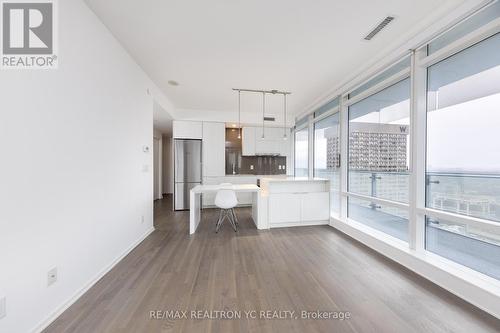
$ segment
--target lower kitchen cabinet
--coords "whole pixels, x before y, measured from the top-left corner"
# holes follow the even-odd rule
[[[301,194],[287,193],[279,193],[275,194],[271,194],[269,197],[269,213],[269,223],[282,223],[301,222],[301,206],[302,196]]]
[[[330,192],[315,192],[311,193],[301,194],[301,221],[318,221],[329,220],[330,216]]]
[[[278,193],[269,195],[269,222],[271,225],[280,223],[293,225],[298,224],[298,225],[329,220],[329,214],[330,210],[329,205],[329,192],[314,192],[310,193]]]

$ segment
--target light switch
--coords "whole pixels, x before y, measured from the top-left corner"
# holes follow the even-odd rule
[[[47,273],[47,285],[50,286],[56,282],[57,280],[57,267],[56,267],[52,269]]]

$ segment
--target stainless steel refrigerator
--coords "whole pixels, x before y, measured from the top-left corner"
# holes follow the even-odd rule
[[[175,139],[174,148],[175,169],[174,172],[175,183],[174,194],[174,210],[185,210],[189,209],[190,203],[190,190],[197,185],[200,185],[202,181],[202,140]]]

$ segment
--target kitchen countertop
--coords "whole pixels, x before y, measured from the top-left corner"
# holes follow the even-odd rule
[[[322,178],[318,178],[298,177],[290,177],[292,176],[284,177],[276,177],[276,178],[272,176],[266,177],[266,176],[261,179],[270,182],[309,182],[324,181],[328,181],[328,179]]]
[[[277,177],[275,178],[280,178],[289,177],[286,175],[262,175],[244,174],[239,174],[233,175],[229,174],[231,175],[226,175],[223,177],[248,177],[265,178],[272,178]]]

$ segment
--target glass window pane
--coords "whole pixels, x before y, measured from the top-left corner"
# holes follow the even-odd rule
[[[453,261],[500,280],[500,238],[499,227],[494,228],[490,225],[465,225],[448,221],[434,219],[427,217],[426,222],[425,246],[427,250]]]
[[[427,156],[427,170],[426,201],[427,207],[500,222],[500,155],[499,150],[500,108],[500,33],[428,68]]]
[[[408,242],[408,212],[398,208],[383,206],[377,204],[369,201],[352,198],[348,198],[348,215],[351,219],[383,232],[398,239]]]
[[[325,178],[330,179],[330,187],[331,213],[338,215],[340,208],[340,135],[340,120],[339,122],[340,113],[335,114],[315,123],[314,126],[314,177]]]
[[[348,186],[350,192],[375,197],[407,203],[409,194],[410,120],[410,80],[406,79],[354,104],[349,107],[349,181]]]
[[[406,57],[383,72],[370,80],[356,89],[349,93],[349,98],[353,98],[366,90],[372,87],[390,77],[400,72],[406,68],[410,68],[411,61],[410,57]]]
[[[500,1],[495,2],[495,3],[467,19],[456,26],[433,41],[428,45],[428,53],[429,55],[457,40],[463,37],[469,33],[475,30],[500,17]]]
[[[326,113],[339,106],[339,102],[340,98],[338,97],[336,98],[324,105],[314,112],[314,116],[315,118],[320,116],[321,115]]]
[[[303,129],[295,132],[295,177],[308,177],[308,134],[309,132],[307,127]]]

